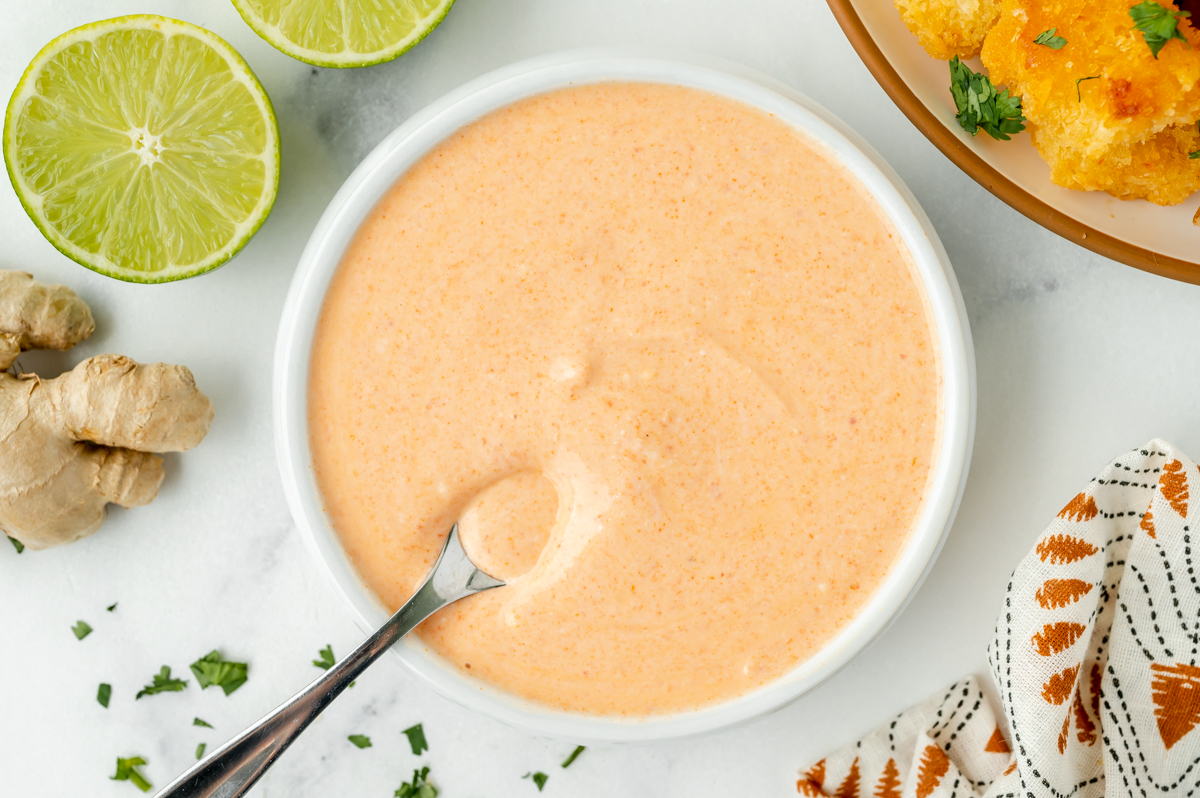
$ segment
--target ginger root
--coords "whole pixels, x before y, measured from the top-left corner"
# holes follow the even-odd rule
[[[154,498],[164,477],[161,452],[193,449],[206,435],[213,416],[212,404],[196,387],[192,374],[184,367],[162,364],[140,365],[120,355],[102,355],[88,359],[56,379],[43,379],[34,374],[0,373],[0,529],[32,550],[74,541],[95,532],[103,522],[108,502],[130,507],[147,504]],[[66,287],[41,285],[24,273],[0,271],[0,336],[9,343],[6,352],[43,347],[65,349],[91,334],[95,324],[85,303]]]
[[[66,350],[90,336],[94,330],[94,320],[87,304],[68,287],[57,285],[45,285],[34,280],[31,274],[25,272],[0,270],[0,371],[8,369],[21,351],[36,349]]]

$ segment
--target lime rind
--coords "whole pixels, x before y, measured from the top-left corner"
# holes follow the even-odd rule
[[[234,6],[247,24],[269,44],[290,57],[315,66],[334,68],[352,68],[376,65],[399,57],[415,46],[442,22],[456,0],[438,0],[405,37],[372,51],[359,51],[346,46],[344,31],[348,27],[363,28],[366,21],[347,20],[344,11],[340,26],[344,32],[332,36],[331,25],[325,25],[326,30],[315,31],[317,37],[329,44],[342,43],[338,49],[319,49],[299,44],[282,29],[285,19],[269,20],[256,6],[263,5],[263,0],[232,0]],[[338,7],[345,10],[347,0],[340,0]],[[430,0],[413,0],[418,3]],[[303,20],[312,23],[311,19]]]
[[[237,254],[261,227],[273,206],[278,191],[280,152],[278,126],[270,99],[244,59],[222,38],[196,25],[156,15],[132,15],[100,21],[76,28],[47,43],[27,67],[7,106],[3,132],[3,151],[8,176],[24,209],[49,242],[67,257],[99,273],[128,282],[159,283],[174,281],[213,270]],[[242,99],[250,98],[263,122],[257,169],[261,190],[252,206],[231,200],[228,191],[221,197],[220,160],[229,168],[239,155],[228,141],[189,147],[166,140],[163,154],[173,168],[162,176],[177,183],[171,196],[163,197],[156,181],[148,181],[148,169],[138,169],[122,185],[118,174],[130,175],[128,159],[139,157],[129,150],[129,136],[105,124],[119,121],[123,127],[126,116],[168,112],[167,117],[154,120],[176,134],[185,130],[198,101],[221,102],[220,91],[210,97],[186,96],[187,80],[174,87],[173,103],[159,103],[156,109],[122,107],[149,96],[147,92],[132,92],[132,97],[98,90],[94,82],[104,79],[102,64],[81,78],[92,82],[87,93],[91,100],[108,100],[69,110],[55,105],[38,91],[54,84],[54,80],[40,80],[51,61],[74,45],[94,41],[113,31],[159,32],[169,42],[175,35],[200,41],[223,60],[233,80],[226,83],[243,87]],[[79,220],[61,217],[50,223],[46,199],[55,191],[77,193],[72,198],[78,205],[81,192],[93,192],[87,197],[98,207],[112,207],[113,201],[142,207],[151,223],[148,229],[122,229],[120,218],[85,242],[102,251],[105,241],[124,235],[138,235],[141,242],[171,255],[172,265],[156,270],[147,270],[136,263],[119,263],[98,251],[91,251],[64,235],[60,227],[80,230]],[[17,126],[36,110],[35,100],[44,103],[55,119],[68,119],[87,133],[89,142],[109,146],[92,153],[78,152],[72,179],[60,181],[61,175],[22,171]],[[168,202],[175,196],[187,196],[190,202],[211,205],[210,212],[229,218],[228,210],[240,211],[224,241],[204,241],[204,227],[186,205]],[[193,162],[190,175],[182,175],[189,158],[208,161],[199,169]],[[71,64],[86,72],[87,63],[76,58]],[[60,163],[71,155],[55,152],[55,160]],[[143,80],[147,76],[122,74],[128,80]]]

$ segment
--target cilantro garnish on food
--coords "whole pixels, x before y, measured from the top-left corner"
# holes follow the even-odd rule
[[[189,666],[191,670],[195,675],[202,690],[210,686],[217,686],[224,690],[225,695],[228,696],[246,682],[248,677],[248,665],[244,663],[231,662],[223,660],[218,650],[214,650]]]
[[[12,544],[16,550],[18,554],[22,553],[25,549],[25,545],[15,538],[11,537],[7,537]]]
[[[153,786],[135,769],[148,763],[142,757],[134,757],[126,759],[117,758],[116,774],[110,779],[114,780],[131,781],[143,792],[148,792]]]
[[[1180,20],[1191,16],[1189,11],[1173,11],[1152,0],[1145,1],[1131,7],[1128,13],[1133,20],[1135,29],[1141,32],[1144,40],[1156,60],[1161,49],[1171,40],[1178,39],[1190,48],[1187,39],[1177,27]]]
[[[203,743],[199,743],[196,749],[195,757],[198,762],[203,756],[206,749],[206,743],[201,742]]]
[[[78,640],[82,640],[94,630],[84,620],[80,620],[71,628]]]
[[[585,746],[579,744],[569,756],[560,766],[565,769],[570,766],[585,749]]]
[[[1085,81],[1098,79],[1102,76],[1098,74],[1098,75],[1089,76],[1077,79],[1075,83],[1077,91],[1077,101],[1081,103],[1081,93],[1080,84]]]
[[[355,734],[353,735],[349,735],[348,740],[357,747],[362,750],[373,746],[369,737],[364,735]]]
[[[153,695],[164,692],[175,692],[182,691],[187,685],[187,681],[171,677],[171,668],[163,664],[159,673],[154,675],[152,682],[137,693],[135,700],[139,699],[145,695]]]
[[[211,724],[196,716],[193,721],[193,725],[199,727],[214,728]]]
[[[1055,35],[1057,28],[1052,28],[1041,33],[1034,39],[1034,43],[1040,45],[1056,50],[1062,49],[1067,43],[1066,39]]]
[[[394,798],[437,798],[438,790],[426,780],[430,769],[426,766],[419,770],[414,770],[412,781],[402,783],[394,793]]]
[[[97,700],[103,707],[108,708],[111,696],[111,685],[106,683],[100,683],[98,689],[97,696]]]
[[[322,669],[327,670],[334,665],[336,661],[330,644],[319,651],[319,658],[312,661],[313,665]]]
[[[548,775],[539,771],[540,772],[527,773],[521,778],[532,778],[532,780],[536,785],[540,793],[543,790],[545,785],[548,780]]]
[[[423,725],[419,723],[403,731],[407,737],[414,755],[420,755],[422,752],[430,750],[423,731]]]
[[[993,138],[999,140],[1009,140],[1011,135],[1021,132],[1025,127],[1020,97],[1010,96],[1007,89],[997,92],[989,78],[972,70],[956,57],[949,62],[951,77],[950,89],[957,109],[956,117],[963,129],[974,136],[981,128]]]

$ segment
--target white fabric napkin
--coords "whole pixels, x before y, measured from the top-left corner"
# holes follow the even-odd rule
[[[1155,440],[1116,459],[1061,511],[1012,575],[988,654],[1003,711],[998,718],[973,676],[805,770],[796,785],[802,795],[847,798],[1025,798],[1091,798],[1095,796],[1197,796],[1200,792],[1200,649],[1200,494],[1189,502],[1189,484],[1200,490],[1200,468],[1164,441]]]

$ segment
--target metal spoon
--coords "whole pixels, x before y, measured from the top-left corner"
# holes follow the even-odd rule
[[[154,798],[237,798],[244,795],[307,726],[355,679],[397,641],[439,609],[460,599],[505,584],[476,569],[463,549],[455,523],[437,561],[419,589],[383,626],[363,642],[357,649],[288,701],[194,766],[157,794]]]

